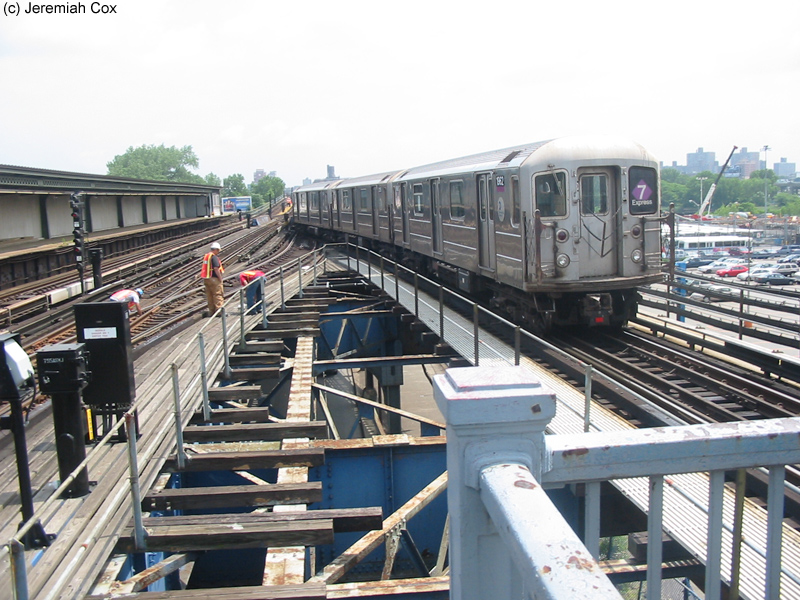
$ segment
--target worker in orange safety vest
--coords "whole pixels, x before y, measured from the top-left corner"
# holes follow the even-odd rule
[[[223,283],[223,279],[224,269],[218,256],[222,246],[217,242],[213,242],[210,247],[210,251],[203,258],[201,272],[201,277],[203,281],[208,308],[209,316],[211,316],[221,308],[224,302]]]

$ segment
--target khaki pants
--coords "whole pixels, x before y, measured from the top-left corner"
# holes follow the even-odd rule
[[[211,277],[203,280],[204,284],[207,303],[209,312],[209,316],[213,315],[219,308],[221,308],[224,302],[223,285],[222,281],[215,277]]]

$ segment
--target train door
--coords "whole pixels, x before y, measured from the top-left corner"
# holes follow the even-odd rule
[[[594,168],[578,169],[578,180],[580,192],[580,213],[581,217],[580,232],[573,232],[573,235],[580,234],[579,255],[582,274],[594,276],[605,276],[617,274],[616,250],[619,242],[616,236],[619,205],[617,191],[619,185],[615,172],[610,168]]]
[[[320,191],[320,222],[326,226],[328,226],[328,201],[327,197],[328,195],[326,191]]]
[[[407,189],[407,184],[402,182],[400,188],[402,219],[402,231],[403,243],[407,245],[409,242],[409,211]]]
[[[331,195],[331,226],[337,228],[341,228],[341,219],[339,209],[339,202],[338,198],[339,194],[338,190],[332,190]]]
[[[439,179],[430,180],[431,215],[431,219],[432,229],[431,233],[432,241],[432,248],[433,252],[442,254],[442,229],[439,192]]]
[[[479,267],[494,270],[496,265],[495,248],[494,213],[493,200],[491,190],[491,173],[477,174],[478,229],[479,239]]]
[[[371,186],[371,199],[372,221],[372,231],[374,238],[378,239],[379,233],[379,212],[380,208],[379,189],[375,186]]]

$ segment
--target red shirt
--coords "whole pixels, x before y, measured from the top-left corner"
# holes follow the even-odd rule
[[[245,271],[240,274],[240,285],[245,286],[256,279],[265,275],[262,271],[258,270],[248,270],[250,271]]]

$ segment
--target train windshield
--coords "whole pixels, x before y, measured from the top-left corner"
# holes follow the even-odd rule
[[[582,176],[580,181],[581,195],[581,207],[583,215],[600,214],[606,214],[608,211],[608,186],[606,174],[591,174]]]
[[[566,215],[567,209],[566,184],[565,174],[562,172],[537,175],[535,178],[536,202],[536,207],[540,212],[541,218],[554,217],[561,217]]]

